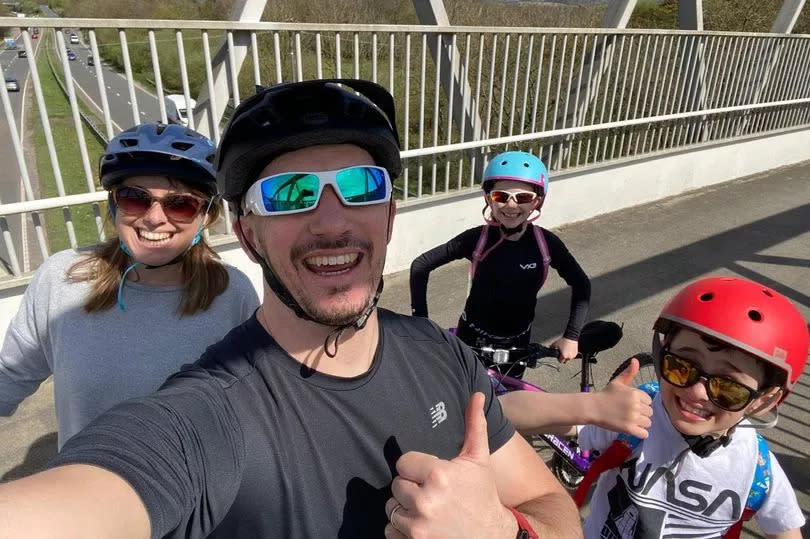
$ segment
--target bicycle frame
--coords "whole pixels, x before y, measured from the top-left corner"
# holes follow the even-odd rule
[[[583,474],[589,469],[592,460],[588,451],[581,452],[574,448],[562,437],[552,434],[540,435],[551,448]],[[509,392],[522,390],[524,391],[545,392],[545,390],[531,383],[505,375],[501,374],[495,369],[488,369],[488,373],[492,381],[496,395],[502,395]],[[581,388],[585,393],[590,390],[588,371],[588,356],[582,356],[583,371]]]

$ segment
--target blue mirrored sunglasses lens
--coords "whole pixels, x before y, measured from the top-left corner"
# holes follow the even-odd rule
[[[336,180],[341,193],[348,204],[356,203],[381,202],[386,201],[388,191],[386,183],[385,172],[380,169],[368,167],[355,167],[353,168],[339,171],[336,176]]]
[[[313,174],[279,174],[266,179],[261,183],[262,199],[264,209],[269,212],[277,212],[307,209],[316,205],[319,191],[319,178]]]

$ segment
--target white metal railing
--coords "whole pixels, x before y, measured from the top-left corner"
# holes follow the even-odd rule
[[[103,193],[96,192],[95,155],[85,139],[80,114],[82,105],[97,116],[97,133],[105,139],[136,122],[168,120],[164,99],[168,86],[188,99],[201,94],[216,95],[214,65],[225,60],[229,77],[229,107],[234,107],[259,84],[330,77],[358,77],[381,83],[394,94],[406,168],[396,185],[397,195],[405,201],[472,188],[489,154],[507,147],[526,149],[539,154],[554,172],[714,142],[759,135],[810,125],[810,36],[646,30],[500,28],[264,23],[260,22],[63,19],[28,19],[26,23],[55,31],[51,43],[59,77],[72,82],[66,86],[83,181],[71,188],[64,180],[44,99],[37,64],[28,28],[21,35],[40,117],[28,124],[43,132],[57,197],[38,197],[45,187],[33,183],[26,164],[19,122],[5,87],[0,91],[13,146],[27,201],[2,199],[0,221],[8,273],[17,276],[29,271],[52,250],[54,225],[65,229],[70,247],[95,242],[103,237]],[[88,76],[83,61],[71,62],[66,55],[65,29],[79,29],[95,66]],[[206,131],[205,118],[214,118],[212,138],[218,140],[222,114],[215,99],[206,99],[188,118],[189,126]],[[74,225],[83,206],[92,234],[78,234]],[[249,46],[246,64],[237,69],[236,50]],[[62,215],[47,214],[48,227],[43,230],[41,212],[63,207]],[[17,27],[20,19],[0,18],[0,27]],[[211,39],[223,44],[218,54],[211,49]],[[28,253],[22,265],[15,252]],[[103,58],[121,68],[104,67]]]

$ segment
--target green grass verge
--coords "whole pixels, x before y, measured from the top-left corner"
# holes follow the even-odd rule
[[[88,191],[76,132],[68,99],[64,95],[48,65],[46,54],[51,53],[50,36],[45,35],[36,60],[45,104],[66,194],[80,194]],[[67,210],[57,209],[44,211],[49,249],[51,253],[70,247],[65,219],[71,218],[79,247],[96,243],[98,239],[94,209],[91,204],[71,207],[68,215]],[[33,133],[41,199],[59,196],[43,128],[40,121],[40,113],[31,87],[31,98],[34,103],[27,121],[27,128]],[[97,162],[104,148],[86,126],[82,125],[89,156],[93,179],[97,178]],[[106,215],[106,205],[102,204],[100,208],[102,215]]]

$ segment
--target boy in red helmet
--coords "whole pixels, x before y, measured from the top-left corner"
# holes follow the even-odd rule
[[[770,288],[741,278],[715,277],[698,280],[686,286],[665,306],[654,327],[653,349],[661,389],[653,387],[653,419],[648,438],[642,441],[591,426],[582,429],[579,440],[583,449],[598,450],[602,453],[575,496],[580,506],[592,481],[599,477],[585,525],[585,538],[726,537],[738,537],[742,522],[753,516],[768,537],[798,538],[805,520],[789,481],[762,437],[757,434],[748,418],[765,414],[776,407],[790,392],[804,368],[808,353],[808,328],[801,314],[787,299]]]

